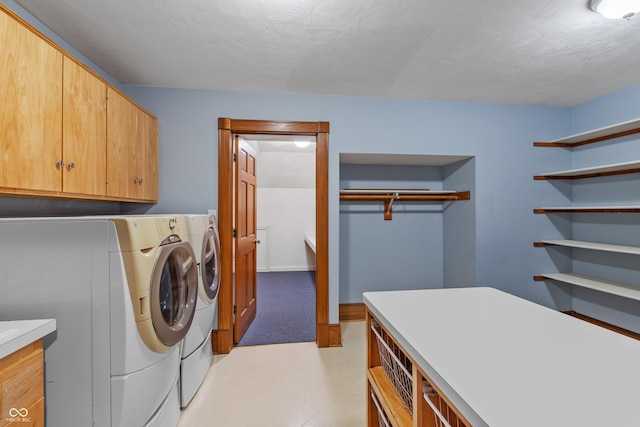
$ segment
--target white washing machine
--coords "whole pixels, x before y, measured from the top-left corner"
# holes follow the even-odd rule
[[[215,215],[184,215],[189,241],[193,247],[198,264],[199,277],[198,295],[194,320],[183,342],[180,375],[180,398],[182,407],[186,407],[192,399],[205,377],[212,362],[211,335],[212,326],[217,315],[217,300],[220,278],[220,263],[219,258],[220,246]]]
[[[139,216],[135,217],[96,217],[0,219],[0,319],[56,318],[58,330],[45,339],[45,390],[47,426],[115,426],[176,427],[180,412],[178,383],[182,340],[192,322],[197,294],[197,270],[194,253],[186,238],[184,218],[156,218]]]

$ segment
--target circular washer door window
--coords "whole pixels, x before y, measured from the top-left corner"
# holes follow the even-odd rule
[[[193,250],[189,243],[181,242],[174,236],[173,243],[163,245],[155,265],[150,290],[152,323],[157,336],[165,345],[170,346],[179,342],[186,334],[193,319],[195,311],[195,300],[197,292],[198,280],[197,264]]]
[[[220,246],[218,234],[214,228],[210,227],[205,232],[202,245],[201,271],[204,288],[207,298],[211,301],[216,298],[219,289],[220,277],[220,262],[219,258]]]

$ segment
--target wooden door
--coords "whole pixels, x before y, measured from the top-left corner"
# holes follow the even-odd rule
[[[62,191],[62,169],[55,164],[62,160],[62,67],[63,55],[51,45],[25,27],[4,11],[0,11],[0,187],[8,187],[33,190]]]
[[[234,343],[239,342],[256,315],[256,307],[257,303],[256,294],[256,189],[256,153],[251,146],[240,138],[237,147],[236,178],[236,217],[235,228],[236,232],[235,261],[235,294],[234,309],[235,313],[234,332]]]
[[[63,159],[65,163],[63,169],[63,190],[67,192],[92,195],[106,195],[106,109],[107,87],[105,83],[71,59],[64,57],[63,103]]]
[[[141,109],[137,109],[137,146],[135,152],[131,154],[136,157],[136,167],[138,180],[136,187],[136,198],[143,200],[152,201],[156,202],[158,197],[158,120]]]
[[[137,129],[137,108],[133,103],[113,89],[107,88],[107,195],[116,197],[129,198],[135,198],[135,186],[137,177],[135,173],[135,160],[131,155],[131,147],[136,147]]]

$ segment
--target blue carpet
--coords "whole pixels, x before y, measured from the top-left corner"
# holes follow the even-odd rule
[[[237,346],[242,346],[302,342],[315,342],[315,271],[297,271],[293,272],[257,272],[257,312],[256,317]]]

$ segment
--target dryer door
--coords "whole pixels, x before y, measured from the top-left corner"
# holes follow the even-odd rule
[[[170,347],[184,338],[192,322],[195,310],[198,281],[197,263],[193,249],[188,242],[181,242],[177,236],[170,236],[163,244],[155,265],[150,289],[151,311],[151,316],[153,327],[160,341]]]
[[[220,277],[220,262],[219,258],[220,246],[218,234],[214,227],[209,227],[204,234],[202,246],[201,272],[204,291],[207,300],[211,302],[217,297],[219,289]]]

